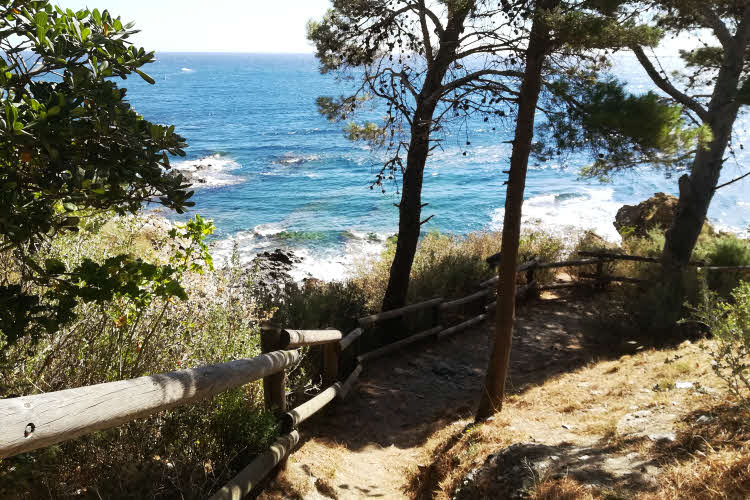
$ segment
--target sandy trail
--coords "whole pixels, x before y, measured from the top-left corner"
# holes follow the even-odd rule
[[[464,425],[456,421],[469,417],[475,409],[488,360],[492,325],[488,323],[477,329],[464,332],[442,341],[417,345],[398,354],[374,361],[366,367],[360,380],[345,403],[336,402],[332,407],[301,426],[303,442],[290,458],[287,468],[259,498],[373,498],[394,499],[411,498],[409,483],[418,471],[433,462],[424,445],[433,432],[451,425]],[[519,311],[512,355],[511,389],[516,390],[581,365],[591,358],[583,347],[584,299],[568,300],[550,295],[525,305]]]

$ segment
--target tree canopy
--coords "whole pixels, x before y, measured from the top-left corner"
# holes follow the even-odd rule
[[[138,114],[126,100],[126,92],[112,80],[136,74],[151,84],[154,80],[140,69],[155,58],[153,53],[134,46],[127,40],[135,33],[132,23],[125,24],[107,11],[62,9],[44,1],[5,0],[0,5],[0,250],[14,253],[23,263],[17,275],[0,284],[1,330],[13,340],[33,325],[49,329],[72,317],[77,297],[93,301],[104,286],[129,287],[141,274],[158,272],[125,255],[101,265],[92,263],[71,271],[53,260],[40,265],[40,257],[46,239],[58,233],[77,230],[81,218],[109,210],[119,214],[136,213],[144,203],[156,203],[181,213],[192,204],[190,186],[181,175],[170,173],[169,155],[184,155],[185,140],[172,127],[151,123]],[[51,286],[42,301],[37,286]]]

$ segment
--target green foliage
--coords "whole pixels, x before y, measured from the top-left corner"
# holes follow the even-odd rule
[[[721,67],[723,56],[723,49],[720,47],[698,47],[689,51],[681,50],[679,51],[680,56],[688,67],[692,67],[706,69],[718,69]]]
[[[623,2],[600,2],[607,5],[592,5],[593,9],[590,13],[580,9],[568,10],[559,9],[547,15],[547,21],[553,30],[555,39],[566,48],[581,51],[596,49],[611,49],[626,48],[636,43],[648,46],[657,46],[663,35],[659,29],[649,26],[637,24],[631,20],[622,23],[613,15],[618,9]]]
[[[268,297],[263,299],[264,305],[274,311],[273,322],[282,325],[291,325],[295,328],[310,329],[320,329],[330,327],[344,330],[348,330],[356,326],[356,319],[368,313],[365,295],[357,283],[351,281],[339,282],[318,282],[314,281],[302,286],[291,284],[287,286],[280,297]]]
[[[73,309],[78,300],[108,300],[118,295],[138,293],[145,281],[160,284],[150,293],[178,296],[182,294],[170,268],[156,268],[125,256],[113,256],[100,264],[85,262],[76,268],[64,268],[59,260],[40,258],[50,234],[78,231],[82,218],[112,210],[118,214],[134,213],[147,201],[181,212],[191,206],[189,186],[181,175],[170,173],[169,155],[184,155],[185,140],[170,127],[150,123],[131,108],[124,89],[118,88],[112,77],[126,78],[134,73],[152,84],[153,80],[139,68],[154,60],[154,54],[132,46],[127,40],[136,31],[106,11],[61,9],[46,1],[22,2],[3,1],[0,5],[0,194],[0,250],[13,250],[21,264],[18,279],[0,286],[3,331],[11,342],[27,333],[37,336],[74,319]],[[34,293],[44,286],[44,294]]]
[[[348,139],[354,141],[365,141],[370,144],[376,146],[384,146],[386,139],[386,131],[384,127],[373,122],[366,122],[362,124],[349,123],[345,130]]]
[[[606,264],[606,271],[613,275],[636,277],[654,281],[645,287],[627,285],[617,289],[623,300],[624,312],[637,330],[642,333],[670,330],[675,321],[685,315],[685,303],[694,305],[700,303],[705,288],[718,297],[729,298],[732,290],[739,282],[743,274],[736,272],[725,272],[705,271],[698,267],[691,266],[682,271],[680,287],[683,291],[682,302],[677,301],[669,286],[661,283],[663,278],[660,264],[625,261],[616,261]],[[711,230],[704,230],[699,237],[693,252],[692,261],[703,262],[710,266],[735,266],[750,265],[750,242],[733,235],[723,233],[718,235]],[[658,228],[653,228],[643,237],[624,237],[620,248],[610,249],[611,251],[660,259],[665,243],[665,232]]]
[[[699,305],[693,312],[691,319],[707,326],[716,343],[708,344],[708,349],[713,359],[712,368],[716,375],[726,382],[729,393],[740,403],[750,408],[750,283],[742,282],[731,292],[731,302],[720,301],[715,294],[707,291]]]
[[[30,333],[33,341],[38,340],[40,332],[39,325],[50,332],[75,318],[74,307],[79,302],[100,304],[115,300],[126,301],[134,308],[148,307],[155,299],[169,299],[173,297],[186,300],[187,296],[179,280],[188,271],[200,273],[206,268],[212,269],[212,260],[204,239],[214,231],[214,225],[197,215],[185,225],[171,230],[168,236],[180,242],[166,264],[154,264],[128,253],[108,257],[98,262],[86,257],[75,266],[69,266],[59,257],[46,257],[42,263],[38,254],[23,256],[20,266],[37,272],[37,283],[43,275],[46,282],[29,293],[23,292],[23,282],[0,288],[0,304],[5,305],[0,310],[0,332],[9,344],[14,343],[25,334]],[[51,310],[55,312],[54,319],[43,314]]]
[[[136,294],[117,294],[105,300],[78,303],[75,308],[76,319],[33,343],[31,337],[23,337],[0,350],[0,398],[58,390],[256,356],[260,352],[258,326],[262,319],[249,275],[236,264],[220,270],[213,269],[203,239],[214,227],[200,217],[176,227],[156,216],[118,217],[102,216],[87,217],[77,233],[62,233],[51,240],[46,252],[47,258],[59,260],[66,268],[77,268],[84,262],[105,263],[110,256],[131,252],[133,260],[174,269],[184,293],[184,301],[155,292],[163,283],[147,279]],[[0,461],[0,498],[69,497],[83,487],[106,498],[142,498],[158,496],[164,491],[177,492],[184,498],[205,498],[247,464],[256,453],[263,451],[278,433],[275,417],[264,412],[261,383],[254,383],[222,394],[209,401],[199,402],[75,440]],[[12,252],[0,253],[0,277],[13,273],[16,266]],[[0,346],[6,342],[0,334]]]
[[[583,251],[596,252],[613,252],[617,251],[617,246],[605,240],[591,231],[586,231],[579,239],[576,243],[569,257],[570,260],[577,260],[583,258],[577,253]],[[593,264],[585,266],[578,266],[568,269],[567,271],[571,276],[579,277],[583,274],[593,274],[597,272],[597,264]],[[614,276],[618,261],[604,262],[602,270],[607,274]]]
[[[596,158],[593,164],[582,169],[582,176],[599,178],[606,181],[612,173],[644,163],[649,163],[670,169],[686,169],[696,148],[710,139],[710,134],[705,127],[690,127],[683,121],[682,107],[670,104],[652,92],[638,96],[627,94],[622,83],[614,79],[596,82],[591,75],[575,74],[571,78],[558,80],[549,84],[551,108],[563,110],[547,114],[548,122],[542,126],[541,135],[548,143],[541,151],[541,156],[551,156],[561,151],[576,150],[586,150]]]
[[[733,235],[723,235],[714,240],[712,245],[706,253],[705,258],[712,266],[750,266],[750,241],[743,240]],[[731,291],[738,286],[741,274],[729,272],[709,272],[707,276],[707,283],[710,289],[717,292],[720,296],[727,297]]]

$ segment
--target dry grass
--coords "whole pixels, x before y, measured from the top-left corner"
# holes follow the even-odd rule
[[[690,498],[696,500],[743,499],[750,498],[750,444],[737,449],[723,449],[701,455],[697,455],[687,461],[677,462],[667,468],[659,477],[659,486],[658,491],[642,495],[638,499],[647,500],[674,500]]]
[[[668,498],[747,498],[750,493],[750,429],[746,419],[716,419],[716,427],[712,432],[706,428],[698,435],[692,425],[706,408],[725,407],[727,403],[720,394],[721,381],[711,372],[709,358],[699,344],[686,342],[673,350],[640,350],[616,360],[596,363],[549,380],[542,384],[507,398],[502,412],[491,421],[475,427],[470,435],[460,430],[471,423],[468,419],[435,433],[426,444],[429,453],[436,457],[428,473],[415,474],[411,482],[413,491],[418,498],[448,499],[468,471],[480,465],[488,455],[514,443],[534,441],[552,445],[567,442],[615,447],[623,452],[636,451],[658,458],[663,464],[674,464],[667,467],[660,488]],[[626,439],[618,434],[618,422],[627,413],[645,409],[691,416],[681,423],[676,423],[680,438],[675,446],[666,450],[645,439]],[[597,493],[567,479],[541,482],[536,498],[596,498]],[[696,447],[698,442],[708,442],[715,448],[740,443],[745,444],[709,454]],[[698,489],[704,483],[711,490],[703,496],[681,495],[691,484]],[[679,381],[701,382],[699,390],[674,389],[674,384]],[[669,380],[671,387],[662,387]]]
[[[570,478],[566,477],[565,478],[546,481],[542,483],[536,488],[531,497],[531,500],[592,500],[596,498],[590,488]]]

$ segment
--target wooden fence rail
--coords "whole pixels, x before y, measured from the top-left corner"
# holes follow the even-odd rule
[[[280,336],[280,342],[283,349],[289,349],[308,346],[325,344],[342,340],[342,334],[339,330],[282,330]]]
[[[266,408],[278,412],[284,434],[265,452],[257,457],[233,479],[213,496],[212,500],[241,499],[287,458],[299,441],[298,426],[337,399],[344,399],[359,378],[366,364],[375,359],[426,339],[441,339],[477,325],[488,319],[496,305],[493,286],[500,280],[497,276],[481,283],[478,291],[465,297],[448,301],[436,298],[397,309],[359,318],[358,327],[345,336],[338,330],[294,330],[266,326],[261,333],[262,354],[254,358],[50,393],[0,400],[0,459],[77,437],[94,431],[108,428],[173,407],[213,396],[225,390],[263,379]],[[520,300],[544,290],[583,286],[603,287],[610,282],[645,283],[644,279],[606,275],[603,263],[618,260],[658,263],[658,259],[602,252],[582,252],[581,256],[591,258],[548,263],[533,259],[518,266],[517,273],[525,273],[525,283],[518,287],[517,296]],[[298,364],[300,360],[299,347],[321,348],[323,352],[321,374],[325,390],[291,410],[287,410],[286,387],[286,370]],[[384,321],[409,317],[427,309],[434,309],[432,324],[422,331],[366,352],[361,352],[361,339],[367,337],[368,329]],[[580,273],[581,281],[538,285],[535,274],[537,270],[596,265],[596,273]],[[691,264],[710,271],[750,272],[750,266],[708,266],[697,262]],[[340,357],[344,351],[356,361],[353,369],[341,378],[344,367]],[[466,318],[466,312],[470,304],[478,304],[482,313]],[[456,315],[460,320],[452,326],[444,327],[447,312]]]
[[[6,457],[72,439],[91,432],[108,428],[170,408],[213,396],[228,389],[240,386],[285,370],[299,361],[299,353],[295,351],[276,351],[252,358],[126,380],[64,390],[56,392],[0,400],[0,458]]]

